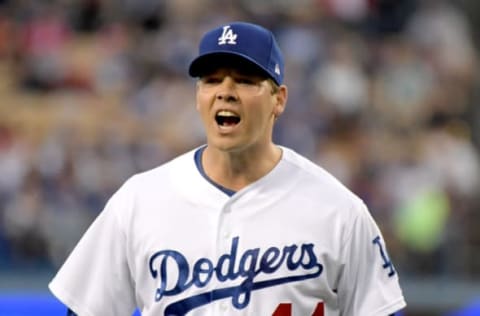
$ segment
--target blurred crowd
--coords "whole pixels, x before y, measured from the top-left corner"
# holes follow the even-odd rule
[[[478,1],[414,0],[237,0],[0,0],[0,269],[19,267],[57,267],[65,258],[86,228],[102,209],[109,196],[132,174],[152,168],[204,142],[203,130],[195,109],[194,92],[195,80],[187,76],[188,63],[196,53],[198,40],[204,31],[225,21],[242,20],[260,23],[274,31],[284,52],[289,99],[286,112],[278,121],[274,137],[277,143],[291,147],[323,166],[364,199],[383,231],[397,269],[408,276],[422,275],[480,277],[480,116],[479,53],[475,45]]]

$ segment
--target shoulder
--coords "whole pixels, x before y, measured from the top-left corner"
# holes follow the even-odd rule
[[[354,193],[329,172],[314,162],[291,149],[283,147],[283,160],[288,164],[291,171],[295,173],[297,181],[299,181],[298,186],[302,188],[302,190],[310,190],[310,193],[320,198],[325,203],[329,203],[346,208],[354,208],[356,209],[365,207],[363,201]]]
[[[133,215],[132,211],[139,208],[138,206],[147,204],[156,199],[160,195],[167,196],[179,186],[176,183],[182,179],[182,181],[188,181],[185,175],[187,173],[191,175],[196,167],[194,161],[194,149],[177,157],[155,168],[139,173],[133,175],[123,183],[113,195],[109,199],[103,213],[110,213],[115,217],[117,217],[119,222],[128,222]]]
[[[182,154],[154,168],[136,174],[130,177],[123,185],[119,191],[123,192],[139,191],[144,192],[156,188],[157,191],[159,187],[167,187],[170,185],[173,178],[183,177],[187,174],[191,174],[193,169],[195,169],[194,154],[197,149],[192,150]]]

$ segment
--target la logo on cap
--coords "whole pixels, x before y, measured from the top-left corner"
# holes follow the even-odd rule
[[[221,36],[218,39],[218,45],[231,44],[236,44],[237,34],[233,33],[233,31],[229,25],[227,25],[223,27],[223,31]]]

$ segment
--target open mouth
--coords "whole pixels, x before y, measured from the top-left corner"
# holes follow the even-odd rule
[[[215,119],[218,125],[224,127],[234,126],[238,124],[241,120],[239,116],[235,113],[230,111],[225,110],[221,110],[216,114]]]

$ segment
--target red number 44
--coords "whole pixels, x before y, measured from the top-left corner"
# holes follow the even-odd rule
[[[292,304],[290,303],[280,303],[272,315],[273,316],[292,316]],[[324,304],[325,303],[322,302],[318,303],[312,315],[310,316],[325,316],[325,311]]]

